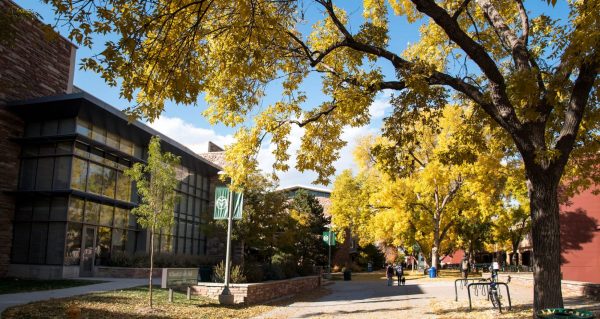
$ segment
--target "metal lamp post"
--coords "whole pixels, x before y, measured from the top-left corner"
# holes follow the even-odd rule
[[[224,282],[224,287],[222,292],[219,296],[219,303],[229,305],[234,304],[234,295],[232,295],[229,289],[230,281],[231,255],[231,239],[232,233],[233,215],[234,211],[233,207],[233,201],[234,193],[229,189],[227,199],[227,234],[225,267]],[[219,174],[223,174],[220,171]]]

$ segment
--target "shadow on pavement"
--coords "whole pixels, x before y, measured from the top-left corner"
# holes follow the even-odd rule
[[[413,307],[403,307],[401,308],[379,308],[364,310],[357,310],[347,311],[341,310],[330,312],[321,312],[307,313],[299,316],[296,318],[309,318],[325,316],[337,316],[353,314],[365,314],[378,312],[410,310]]]

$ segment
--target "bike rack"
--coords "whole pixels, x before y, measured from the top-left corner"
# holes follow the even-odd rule
[[[457,283],[460,282],[460,287],[462,291],[463,287],[466,287],[470,280],[471,281],[473,282],[482,281],[486,279],[482,277],[477,277],[475,278],[464,278],[456,279],[454,283],[455,293],[455,301],[458,301],[458,292]]]
[[[484,283],[471,283],[467,285],[467,289],[469,301],[469,308],[470,312],[472,309],[472,305],[470,288],[475,286],[475,292],[476,296],[478,294],[477,290],[480,285],[481,287],[482,294],[487,291],[487,290],[491,283],[490,282],[486,282]],[[508,301],[509,305],[508,310],[512,310],[511,300],[509,288],[507,284],[507,283],[500,282],[496,282],[496,285],[505,287],[508,298]],[[500,293],[500,288],[499,291]]]

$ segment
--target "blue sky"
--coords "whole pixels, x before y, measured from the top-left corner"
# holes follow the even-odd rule
[[[232,142],[234,129],[220,125],[212,126],[202,117],[201,113],[207,106],[201,98],[195,106],[176,105],[172,103],[167,104],[165,111],[159,119],[149,125],[168,136],[177,140],[197,152],[205,152],[208,140],[212,141],[222,146]],[[127,101],[119,98],[119,87],[109,87],[97,74],[79,69],[79,60],[100,51],[106,39],[96,38],[92,50],[82,47],[77,50],[77,64],[75,72],[74,84],[104,101],[122,110],[131,104]],[[347,168],[355,169],[351,154],[357,138],[369,134],[378,134],[382,119],[390,110],[389,99],[390,92],[382,92],[376,99],[371,108],[372,121],[370,125],[360,128],[346,128],[342,136],[349,144],[339,152],[341,157],[335,164],[338,173]],[[399,53],[405,49],[408,43],[418,41],[418,24],[410,24],[402,17],[393,17],[390,22],[390,50]],[[549,7],[545,1],[535,0],[527,4],[534,17],[544,11],[547,15],[565,18],[567,12],[566,3],[560,0],[554,8]],[[316,176],[313,172],[301,173],[292,168],[289,172],[279,172],[280,186],[284,187],[299,184],[310,185]],[[308,95],[306,109],[325,101],[318,77],[314,76],[308,79],[302,88]],[[46,23],[54,24],[54,15],[50,6],[36,0],[14,0],[20,6],[37,12]],[[362,22],[362,1],[337,1],[344,4],[350,18],[350,30],[356,31]],[[309,32],[312,23],[323,16],[315,4],[307,8],[305,19],[308,21],[300,27],[302,32]],[[273,161],[268,144],[264,145],[258,157],[263,170],[271,172],[270,166]],[[263,102],[265,106],[280,96],[278,87],[273,86]],[[394,74],[390,64],[384,63],[379,64],[387,78],[392,78]],[[295,138],[290,148],[293,153],[299,149],[299,139]],[[59,27],[58,31],[64,36],[68,35],[68,30]],[[299,129],[294,129],[291,136],[298,136],[303,132]],[[296,158],[292,153],[292,161]],[[290,166],[295,166],[291,161]]]

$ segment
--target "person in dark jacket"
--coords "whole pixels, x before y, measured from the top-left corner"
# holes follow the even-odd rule
[[[396,266],[396,273],[398,282],[398,286],[401,286],[401,283],[403,275],[403,271],[404,271],[402,263],[398,263]]]
[[[386,268],[387,285],[390,286],[392,286],[393,281],[394,269],[392,264],[390,263],[389,263]]]

